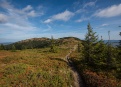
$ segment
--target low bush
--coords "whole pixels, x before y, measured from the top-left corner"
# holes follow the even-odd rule
[[[117,87],[117,82],[116,81],[100,75],[98,75],[94,72],[93,72],[86,70],[83,72],[83,76],[88,87]]]

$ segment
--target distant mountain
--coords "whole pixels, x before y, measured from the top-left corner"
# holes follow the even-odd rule
[[[7,45],[14,43],[15,42],[3,42],[5,43],[0,43],[0,44]]]
[[[111,45],[115,47],[118,45],[119,45],[119,40],[110,40]],[[108,43],[108,40],[104,40],[104,43]]]

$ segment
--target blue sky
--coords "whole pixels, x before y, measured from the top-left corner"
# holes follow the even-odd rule
[[[121,39],[120,35],[119,37],[119,32],[121,32],[121,27],[117,27],[121,25],[121,0],[0,0],[0,42],[13,42],[25,39],[39,37],[48,37],[50,38],[52,34],[54,38],[57,38],[71,36],[77,37],[83,40],[87,31],[87,26],[88,22],[90,22],[93,29],[99,35],[99,39],[102,35],[104,40],[108,39],[108,31],[110,31],[112,40],[117,40]]]

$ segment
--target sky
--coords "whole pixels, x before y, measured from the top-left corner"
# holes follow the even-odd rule
[[[50,38],[52,35],[54,38],[58,38],[71,36],[81,38],[79,39],[84,39],[87,32],[87,24],[90,23],[93,30],[99,37],[100,40],[101,35],[105,41],[106,40],[108,39],[108,31],[110,31],[110,38],[113,40],[120,40],[121,38],[118,33],[121,32],[121,22],[121,0],[0,0],[0,42],[14,42],[31,38],[37,38],[46,37]]]

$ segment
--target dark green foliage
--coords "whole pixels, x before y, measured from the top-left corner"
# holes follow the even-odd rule
[[[94,35],[97,33],[93,32],[93,31],[89,23],[87,28],[88,30],[88,32],[85,37],[85,41],[82,43],[84,47],[83,50],[83,54],[85,54],[81,57],[82,59],[80,61],[81,64],[78,63],[77,66],[80,70],[81,68],[81,73],[82,73],[86,83],[87,83],[89,87],[117,87],[115,86],[121,83],[116,82],[116,79],[120,80],[121,74],[121,50],[119,45],[118,48],[112,46],[110,42],[110,33],[109,36],[109,42],[106,44],[105,45],[102,38],[102,36],[100,41],[98,40],[98,36]],[[100,73],[105,76],[100,76],[99,77]],[[88,72],[85,70],[89,70]],[[107,78],[109,79],[104,79]]]
[[[88,32],[85,37],[85,43],[83,44],[84,46],[84,52],[85,62],[91,65],[94,64],[94,59],[95,61],[96,56],[95,52],[97,52],[96,48],[97,44],[98,36],[94,35],[97,33],[95,31],[94,33],[92,29],[90,24],[89,22],[87,26]]]
[[[110,70],[115,69],[117,68],[116,61],[116,60],[118,56],[116,52],[116,48],[112,47],[111,44],[108,43],[108,45],[104,44],[102,37],[101,38],[100,42],[98,39],[98,36],[94,34],[97,34],[94,32],[93,31],[90,24],[89,23],[87,27],[88,31],[88,32],[85,37],[85,42],[83,42],[84,49],[83,50],[84,56],[84,60],[85,64],[89,65],[89,67],[93,68],[94,71],[106,70]]]
[[[12,46],[12,51],[15,52],[16,50],[16,48],[13,44]]]
[[[30,49],[36,48],[40,48],[49,47],[50,45],[50,40],[48,39],[42,40],[38,40],[34,39],[36,40],[31,40],[25,41],[27,40],[19,42],[18,42],[8,45],[6,45],[6,49],[9,50],[11,50],[13,45],[15,46],[17,50]]]
[[[50,52],[56,53],[54,52],[56,52],[55,47],[55,42],[53,38],[54,37],[51,37],[50,46]]]
[[[118,44],[116,51],[115,49],[115,54],[117,62],[117,73],[120,73],[116,76],[120,79],[121,79],[120,76],[121,78],[121,39],[119,42],[119,46]],[[119,35],[121,36],[121,31]],[[113,54],[114,54],[114,53],[113,52]]]
[[[87,28],[88,30],[88,32],[85,37],[85,41],[82,41],[82,45],[83,45],[81,49],[82,51],[79,53],[77,52],[70,54],[74,56],[72,56],[72,60],[81,74],[81,75],[83,78],[83,79],[87,85],[87,87],[121,87],[121,46],[115,47],[112,46],[110,42],[110,33],[109,36],[109,41],[106,45],[104,42],[101,36],[101,40],[98,40],[98,36],[94,35],[97,33],[93,32],[93,31],[89,23]]]
[[[2,43],[0,46],[0,50],[5,50],[5,47]]]
[[[121,48],[121,39],[119,42],[119,48]]]
[[[121,49],[121,39],[119,42],[119,46]],[[119,35],[121,36],[121,31]]]
[[[119,49],[119,55],[121,58],[121,40],[119,40],[118,51]],[[121,36],[121,31],[119,35]]]
[[[106,66],[107,62],[107,57],[108,57],[107,53],[108,55],[107,46],[108,45],[104,44],[104,43],[102,39],[99,41],[98,41],[96,46],[95,47],[95,51],[96,49],[95,54],[96,56],[95,61],[95,65],[94,69],[96,67],[97,70],[100,70],[107,69],[107,64]]]
[[[112,61],[112,49],[110,39],[110,31],[108,31],[109,40],[108,41],[107,54],[107,63],[108,69],[111,65]]]
[[[22,49],[21,47],[22,50],[26,49],[26,46],[22,45]]]

